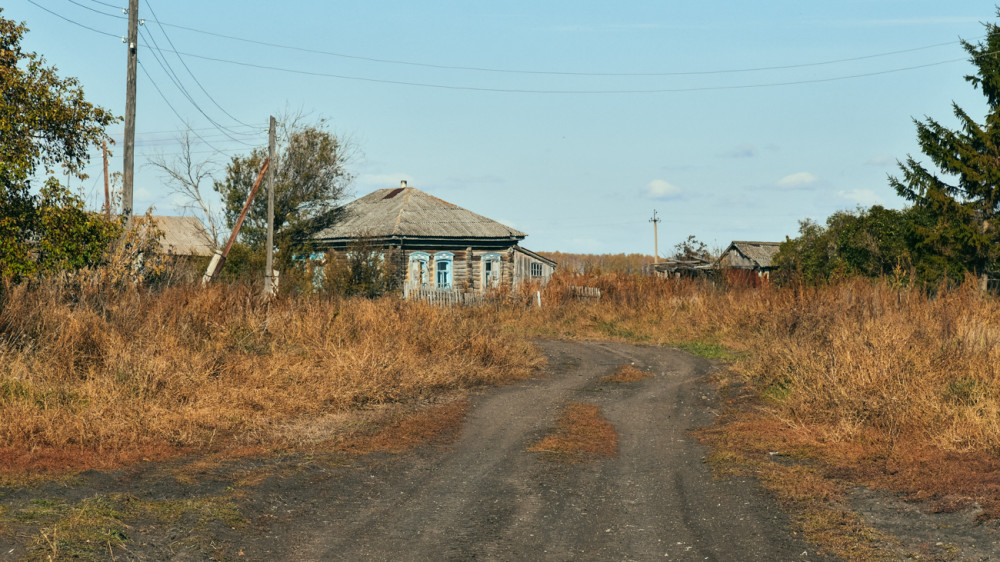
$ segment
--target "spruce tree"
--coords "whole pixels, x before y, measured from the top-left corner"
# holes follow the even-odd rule
[[[975,74],[965,76],[965,80],[985,96],[987,104],[985,120],[981,125],[953,101],[953,112],[959,123],[959,130],[951,130],[928,116],[924,121],[914,119],[921,151],[932,161],[934,170],[930,170],[910,155],[900,165],[902,178],[890,177],[889,182],[900,194],[931,219],[914,225],[914,254],[927,257],[917,265],[923,278],[930,282],[946,277],[958,280],[967,272],[980,275],[984,282],[988,276],[996,277],[1000,258],[1000,226],[996,221],[1000,205],[1000,26],[987,22],[985,41],[973,44],[963,40],[962,44],[976,70]]]

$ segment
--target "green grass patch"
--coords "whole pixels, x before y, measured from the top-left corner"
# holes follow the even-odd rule
[[[62,500],[34,499],[21,506],[8,506],[4,515],[8,522],[33,536],[29,548],[28,559],[45,560],[70,558],[86,560],[105,560],[118,553],[126,553],[133,525],[143,521],[184,526],[197,532],[207,531],[211,523],[219,522],[229,527],[239,528],[246,525],[246,520],[232,501],[224,497],[213,497],[177,500],[153,501],[141,500],[129,494],[94,495],[73,505]]]
[[[690,342],[677,342],[670,344],[671,346],[688,352],[703,358],[713,360],[730,360],[736,357],[735,353],[728,348],[718,343],[697,340]]]

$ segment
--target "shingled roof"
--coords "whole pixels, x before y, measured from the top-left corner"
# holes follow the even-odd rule
[[[778,252],[780,246],[780,242],[739,241],[733,241],[720,257],[720,261],[729,251],[735,250],[747,259],[754,262],[756,268],[768,268],[772,267],[772,259]]]
[[[489,239],[521,240],[527,234],[411,187],[401,187],[392,189],[379,189],[344,206],[344,217],[335,225],[318,233],[314,238],[322,240],[344,240],[363,235],[367,236],[391,238],[404,237],[408,238]]]

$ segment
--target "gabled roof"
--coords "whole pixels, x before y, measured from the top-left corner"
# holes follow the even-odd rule
[[[734,250],[738,251],[743,256],[754,263],[758,268],[768,268],[772,267],[772,259],[778,252],[781,243],[777,242],[743,241],[733,241],[720,256],[719,261],[721,262],[726,255]]]
[[[361,236],[370,236],[382,238],[400,237],[474,239],[495,239],[522,240],[527,234],[437,198],[412,187],[402,187],[392,189],[380,189],[343,206],[344,216],[337,224],[318,233],[315,238],[325,240],[349,239]]]
[[[175,255],[209,256],[213,255],[213,245],[211,237],[198,218],[194,217],[174,216],[151,216],[158,228],[164,235],[159,241],[161,250],[165,253]]]

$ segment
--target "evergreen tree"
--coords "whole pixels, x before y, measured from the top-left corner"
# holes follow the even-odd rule
[[[966,271],[981,275],[997,275],[1000,257],[1000,225],[996,224],[1000,203],[1000,27],[988,22],[985,41],[976,44],[961,42],[977,72],[964,78],[986,97],[987,109],[984,123],[980,124],[954,102],[952,108],[961,128],[953,130],[928,117],[923,121],[914,120],[921,150],[933,163],[935,170],[930,170],[910,156],[901,164],[902,178],[890,177],[889,181],[899,194],[910,201],[930,219],[914,225],[916,254],[926,256],[917,266],[923,269],[921,276],[930,281],[946,277],[958,280]]]

